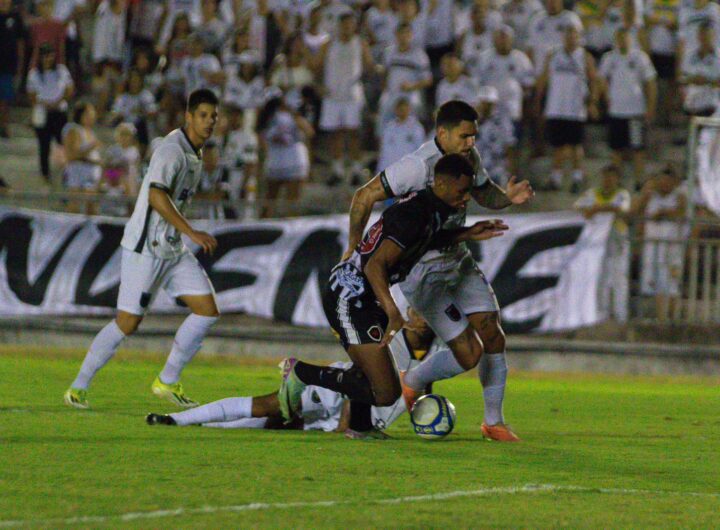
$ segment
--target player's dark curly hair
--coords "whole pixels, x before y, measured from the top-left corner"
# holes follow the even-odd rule
[[[478,119],[478,115],[475,109],[469,104],[460,100],[451,100],[441,105],[437,112],[436,119],[436,129],[442,127],[446,129],[451,129],[457,126],[463,121],[469,121],[473,122]]]
[[[216,106],[219,104],[219,100],[215,93],[211,90],[206,88],[201,88],[193,91],[189,96],[187,102],[187,112],[193,113],[197,109],[199,105],[204,103]]]
[[[458,154],[449,154],[443,156],[436,162],[434,170],[436,176],[450,177],[458,180],[463,175],[472,177],[475,173],[472,165],[465,156]]]

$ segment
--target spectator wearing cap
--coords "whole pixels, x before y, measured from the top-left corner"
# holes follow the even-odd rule
[[[530,23],[533,18],[538,14],[545,11],[543,5],[539,0],[509,0],[501,6],[501,13],[504,23],[510,26],[515,31],[515,45],[521,50],[526,48]]]
[[[464,69],[464,64],[456,53],[448,53],[443,58],[441,64],[441,69],[443,76],[438,84],[435,95],[435,106],[438,108],[444,103],[451,100],[462,100],[472,105],[477,96],[478,86],[475,81],[463,73]]]
[[[0,0],[0,28],[4,28],[0,33],[0,138],[9,138],[8,122],[9,106],[14,102],[15,94],[15,87],[20,85],[25,59],[25,47],[26,29],[21,16],[13,7],[11,0]]]
[[[383,62],[384,77],[383,90],[379,105],[379,116],[376,126],[378,137],[382,135],[382,129],[387,121],[393,118],[395,100],[399,97],[404,97],[409,101],[415,114],[422,118],[424,107],[424,97],[423,90],[430,87],[433,81],[429,58],[423,49],[413,45],[412,27],[406,23],[400,23],[396,28],[396,43],[386,49]]]
[[[469,73],[477,82],[481,82],[481,78],[478,75],[478,60],[482,52],[491,48],[494,30],[502,24],[502,16],[496,11],[490,10],[489,4],[489,0],[478,0],[471,5],[469,16],[471,23],[467,30],[463,32],[459,39],[458,48],[461,57]]]
[[[713,114],[718,103],[720,94],[720,54],[716,42],[715,29],[709,24],[704,24],[699,27],[697,34],[699,45],[685,54],[682,64],[680,81],[685,87],[683,106],[685,113],[691,116],[709,116]]]
[[[315,62],[316,75],[322,79],[322,104],[320,120],[320,129],[330,134],[331,177],[327,184],[334,185],[344,180],[345,171],[343,158],[346,152],[349,156],[351,165],[350,170],[352,181],[356,184],[361,183],[364,171],[360,158],[360,136],[359,132],[362,122],[362,111],[365,105],[365,99],[361,80],[365,72],[375,71],[375,64],[371,55],[369,46],[363,37],[358,34],[356,18],[351,12],[339,16],[338,27],[338,36],[324,45]]]
[[[616,32],[614,49],[603,55],[598,72],[601,90],[607,103],[609,119],[608,124],[608,143],[613,152],[613,162],[618,168],[622,168],[622,162],[628,155],[632,157],[635,181],[639,187],[645,179],[644,166],[647,129],[654,121],[657,97],[656,72],[648,55],[638,47],[631,47],[629,30],[620,27]]]
[[[375,173],[379,173],[404,156],[414,151],[425,141],[426,133],[416,116],[412,112],[412,106],[406,97],[400,96],[395,100],[394,117],[383,126],[380,144],[379,156]]]
[[[631,208],[631,199],[630,192],[620,186],[621,172],[619,166],[609,165],[602,169],[600,186],[589,189],[575,202],[574,207],[591,223],[596,222],[598,214],[614,214],[615,218],[607,247],[607,256],[603,263],[604,270],[601,276],[603,280],[599,294],[601,308],[613,319],[619,322],[626,322],[628,314],[629,270],[630,247],[628,236],[628,226],[625,219]]]
[[[536,110],[540,108],[545,95],[544,117],[546,118],[546,137],[553,148],[552,169],[549,185],[550,189],[559,189],[562,183],[565,162],[570,161],[572,165],[572,183],[571,190],[575,193],[579,192],[584,176],[584,152],[583,148],[584,126],[588,117],[597,118],[598,87],[594,58],[580,45],[580,33],[574,25],[569,25],[565,30],[562,47],[552,52],[546,59],[544,70],[539,79],[535,99]]]
[[[124,52],[126,27],[126,0],[103,0],[98,6],[95,15],[92,48],[92,56],[94,67],[94,75],[92,83],[93,91],[97,96],[97,108],[101,116],[108,108],[109,103],[119,84]]]
[[[505,187],[508,180],[508,173],[510,149],[514,144],[514,134],[512,121],[508,113],[499,102],[498,90],[491,86],[482,86],[478,93],[476,107],[478,114],[478,130],[476,142],[476,146],[483,159],[483,165],[491,179],[499,185]]]
[[[49,162],[51,142],[53,137],[58,144],[62,144],[62,131],[67,121],[68,103],[74,91],[74,85],[69,71],[65,65],[58,63],[55,48],[47,43],[39,49],[38,65],[29,71],[27,81],[27,91],[32,105],[31,122],[38,138],[40,167],[42,176],[49,182],[50,178],[50,167]]]
[[[214,55],[205,52],[202,39],[197,34],[192,34],[189,38],[189,55],[183,59],[182,67],[185,83],[185,98],[195,90],[201,88],[208,88],[220,95],[226,76],[222,69],[220,62]]]
[[[525,96],[529,96],[535,82],[532,65],[524,52],[513,48],[514,31],[509,25],[500,25],[493,34],[493,47],[481,54],[478,63],[477,78],[482,79],[483,83],[496,89],[500,100],[509,114],[513,122],[514,134],[514,142],[510,156],[511,172],[516,175],[518,171],[517,163],[519,158],[514,147],[522,140],[523,132],[523,104]]]

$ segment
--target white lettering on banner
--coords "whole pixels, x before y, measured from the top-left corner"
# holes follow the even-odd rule
[[[612,217],[588,223],[573,211],[501,216],[511,228],[503,237],[476,244],[472,249],[498,296],[505,328],[511,332],[548,331],[571,329],[596,323],[604,318],[598,307],[597,291]],[[249,223],[198,221],[193,223],[198,229],[210,231],[218,240],[218,248],[214,256],[206,256],[190,245],[214,284],[222,312],[240,312],[310,326],[326,326],[321,300],[321,289],[343,251],[347,236],[347,216],[335,215]],[[0,315],[109,315],[114,312],[119,280],[120,247],[124,225],[123,219],[79,216],[0,207]],[[181,311],[178,303],[161,291],[151,306],[151,311],[168,313]],[[470,217],[468,223],[476,222],[480,217]]]

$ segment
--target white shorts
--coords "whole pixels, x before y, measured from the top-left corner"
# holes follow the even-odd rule
[[[329,99],[323,99],[319,126],[322,131],[331,131],[345,129],[353,130],[361,128],[361,116],[364,105],[364,102],[346,101],[340,101]]]
[[[435,270],[434,264],[422,263],[416,264],[404,282],[400,283],[400,288],[412,307],[421,314],[438,337],[447,343],[460,335],[470,325],[466,315],[482,312],[499,312],[499,306],[493,290],[488,281],[473,259],[468,256],[449,271],[445,262],[441,270]]]
[[[146,311],[159,288],[163,288],[170,297],[175,298],[185,295],[201,295],[214,294],[214,289],[204,269],[192,253],[186,252],[174,259],[161,259],[148,256],[123,248],[122,252],[120,285],[117,305],[117,309],[136,315],[143,315]]]

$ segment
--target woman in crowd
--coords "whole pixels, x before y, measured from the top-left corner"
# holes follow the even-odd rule
[[[101,144],[96,137],[94,132],[97,116],[95,108],[90,102],[80,102],[74,107],[72,123],[67,124],[63,130],[63,144],[67,161],[64,174],[64,184],[67,191],[78,193],[94,193],[98,188],[102,172]],[[71,201],[68,205],[68,211],[79,212],[82,207],[75,201]],[[93,203],[88,202],[84,210],[88,214],[96,214],[96,209]]]

